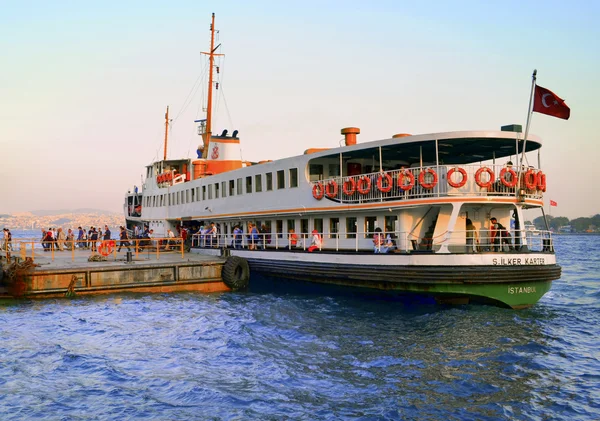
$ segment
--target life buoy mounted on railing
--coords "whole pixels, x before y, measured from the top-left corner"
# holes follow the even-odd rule
[[[356,191],[356,183],[354,179],[352,178],[348,178],[343,182],[342,187],[343,193],[348,196],[353,196]]]
[[[454,188],[458,188],[462,187],[466,184],[467,180],[467,175],[466,171],[462,168],[458,167],[454,167],[449,170],[447,174],[447,180],[449,185]],[[456,182],[452,181],[452,176],[457,170],[462,176],[461,180],[460,182]]]
[[[491,186],[494,181],[495,177],[494,173],[490,168],[486,167],[481,167],[476,171],[475,176],[475,181],[478,186],[482,188],[486,188]],[[484,171],[485,172],[489,175],[489,179],[486,183],[481,180],[481,175]]]
[[[377,181],[377,187],[379,191],[383,193],[387,193],[390,192],[393,186],[393,181],[391,176],[387,173],[381,173],[378,178]],[[385,177],[385,180],[386,186],[383,186],[383,181]]]
[[[160,174],[156,176],[156,182],[157,184],[161,184],[162,180],[162,178]]]
[[[535,190],[537,186],[538,182],[538,178],[536,173],[535,173],[533,169],[530,169],[524,174],[523,179],[524,184],[528,190]]]
[[[102,241],[102,242],[98,248],[98,251],[101,255],[106,257],[106,256],[110,255],[112,251],[114,246],[114,242],[109,240],[108,241],[104,240],[106,241]]]
[[[546,192],[546,175],[541,171],[540,170],[537,174],[537,188],[543,192]]]
[[[408,191],[409,190],[414,186],[415,182],[415,178],[413,174],[409,170],[405,169],[405,170],[398,173],[397,179],[398,187],[404,191]],[[404,181],[406,177],[408,180],[408,184],[404,184]]]
[[[312,193],[314,198],[318,200],[320,200],[323,198],[325,191],[325,190],[322,183],[320,181],[313,186]]]
[[[332,180],[331,180],[326,184],[325,189],[325,193],[328,197],[333,199],[333,198],[337,197],[338,193],[338,185],[336,181]],[[332,190],[329,190],[331,186]]]
[[[368,194],[371,188],[371,180],[370,178],[366,176],[362,176],[358,181],[357,186],[357,190],[360,194],[364,195]]]
[[[436,185],[438,181],[438,177],[436,172],[432,169],[428,168],[420,172],[419,177],[419,184],[425,189],[432,189]],[[425,182],[425,178],[426,174],[431,174],[433,177],[432,181],[428,183]]]
[[[509,168],[503,168],[500,173],[499,176],[501,183],[505,186],[511,188],[516,186],[517,182],[517,175],[515,171],[513,169]],[[508,181],[505,177],[507,173],[510,175],[510,179]]]

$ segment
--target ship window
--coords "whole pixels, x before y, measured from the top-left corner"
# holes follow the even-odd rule
[[[340,168],[339,164],[329,164],[329,171],[328,176],[329,178],[339,176],[340,174]]]
[[[202,186],[202,200],[206,200],[206,186]]]
[[[235,194],[235,180],[230,180],[229,183],[229,196],[234,196]]]
[[[186,203],[190,203],[190,191],[188,188],[186,191]]]
[[[156,207],[156,196],[152,196],[152,207]]]
[[[191,191],[191,202],[194,202],[195,200],[195,188],[192,188]]]
[[[330,238],[336,238],[338,237],[339,227],[339,218],[330,218],[329,225]]]
[[[211,200],[213,196],[213,193],[212,184],[207,186],[208,188],[208,200]]]
[[[285,184],[285,175],[284,170],[278,170],[277,173],[277,189],[283,189],[286,187]]]
[[[397,222],[398,218],[397,215],[392,215],[388,216],[385,216],[384,222],[385,228],[385,233],[389,232],[393,233],[398,230],[397,229]]]
[[[375,229],[377,226],[377,217],[373,216],[366,216],[365,219],[364,232],[365,230],[365,238],[372,238],[374,234]]]
[[[272,175],[272,173],[268,172],[270,173],[266,173],[266,190],[269,191],[273,190]]]
[[[242,178],[238,178],[237,181],[237,194],[239,195],[243,194]]]
[[[295,220],[293,219],[288,219],[287,222],[287,226],[288,230],[286,231],[290,232],[288,231],[292,229],[295,231]]]
[[[180,192],[178,192],[180,191],[176,192],[176,204],[179,205],[180,203]]]
[[[276,220],[276,229],[278,238],[283,238],[283,220]]]
[[[246,179],[246,193],[252,193],[252,176],[247,176]]]
[[[309,232],[309,228],[308,219],[301,219],[300,222],[300,227],[301,233],[304,238],[308,237]]]
[[[290,188],[298,187],[298,169],[296,168],[292,168],[289,171]]]
[[[200,201],[200,196],[199,191],[200,193],[200,188],[198,187],[196,187],[196,200],[199,201]]]
[[[219,197],[219,183],[215,183],[214,185],[215,193],[215,199],[218,199]]]
[[[317,181],[323,179],[323,165],[317,164],[311,164],[309,167],[309,179],[312,183],[312,181]]]
[[[257,174],[256,176],[255,174],[255,191],[257,192],[261,192],[262,190],[262,176],[261,174]]]
[[[313,222],[313,229],[318,231],[317,232],[321,235],[322,235],[324,231],[323,228],[323,219],[319,218],[315,218]]]
[[[357,226],[357,221],[356,217],[346,217],[346,229],[347,235],[346,233],[346,238],[356,238]]]
[[[226,197],[227,197],[227,183],[228,182],[225,181],[221,182],[221,193],[223,198]]]

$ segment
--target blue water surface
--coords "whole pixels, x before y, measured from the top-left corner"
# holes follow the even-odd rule
[[[202,295],[193,293],[142,295],[125,294],[100,297],[17,302],[0,306],[0,420],[496,420],[600,420],[600,236],[558,236],[555,241],[563,276],[534,308],[520,311],[477,305],[448,307],[425,303],[410,303],[334,290],[305,290],[288,283],[269,289],[268,283],[247,292]]]

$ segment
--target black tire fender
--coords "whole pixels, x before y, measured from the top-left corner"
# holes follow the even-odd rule
[[[250,275],[249,265],[246,259],[236,256],[229,256],[227,259],[222,269],[222,278],[224,283],[233,290],[237,290],[245,288],[248,286]]]

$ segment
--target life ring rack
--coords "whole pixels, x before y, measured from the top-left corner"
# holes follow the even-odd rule
[[[458,188],[462,187],[466,184],[467,180],[467,174],[465,170],[463,168],[459,167],[454,167],[449,170],[447,174],[447,178],[448,182],[449,185],[454,188]],[[458,171],[462,176],[461,181],[457,182],[452,181],[452,175]]]
[[[535,190],[538,184],[538,178],[536,173],[531,169],[529,169],[523,176],[523,180],[524,184],[528,190]]]

